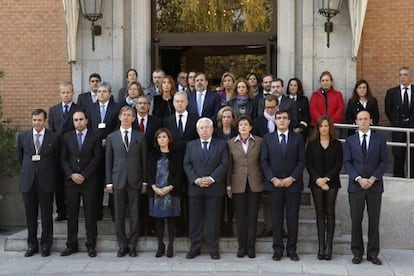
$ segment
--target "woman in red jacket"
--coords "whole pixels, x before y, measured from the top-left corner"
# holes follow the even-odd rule
[[[344,101],[341,92],[334,90],[333,85],[333,79],[332,74],[328,71],[323,71],[320,77],[321,88],[320,88],[312,94],[310,101],[310,112],[311,120],[310,124],[313,128],[316,124],[316,121],[322,116],[327,115],[332,118],[333,123],[341,123],[343,118],[344,112]]]

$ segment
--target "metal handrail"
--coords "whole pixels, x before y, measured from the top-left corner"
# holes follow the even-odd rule
[[[387,141],[386,143],[388,147],[389,146],[406,147],[407,160],[406,165],[407,163],[407,171],[406,178],[410,178],[410,169],[411,164],[410,155],[411,157],[410,148],[414,148],[414,143],[410,143],[410,134],[414,132],[414,128],[389,127],[379,126],[371,126],[370,129],[374,130],[378,130],[386,132],[401,132],[406,133],[406,141],[405,143],[401,142],[391,142]],[[352,124],[346,124],[334,123],[335,127],[341,129],[356,129],[357,127],[356,125]],[[346,139],[338,139],[342,142],[346,141],[344,140]]]

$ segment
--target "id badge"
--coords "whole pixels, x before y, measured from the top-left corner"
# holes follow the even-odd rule
[[[99,123],[98,125],[98,129],[101,129],[106,128],[106,123]]]
[[[40,155],[36,154],[37,155],[32,155],[32,161],[40,161],[40,157],[41,159]]]

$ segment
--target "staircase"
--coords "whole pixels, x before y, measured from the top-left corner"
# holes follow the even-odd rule
[[[305,190],[302,197],[302,203],[300,211],[298,247],[298,254],[316,254],[318,247],[317,233],[315,217],[315,211],[310,198],[310,190]],[[102,221],[98,221],[98,236],[96,248],[98,252],[115,252],[119,249],[114,232],[113,222],[108,215]],[[350,235],[344,235],[341,230],[341,222],[337,220],[336,225],[333,254],[350,254]],[[23,251],[27,249],[27,230],[23,230],[7,237],[5,243],[5,251]],[[63,251],[66,246],[66,233],[67,221],[61,222],[54,222],[54,239],[52,251]],[[155,252],[157,248],[157,242],[155,237],[140,237],[138,248],[139,251]],[[272,253],[272,237],[258,238],[256,244],[256,249],[257,253]],[[237,252],[237,238],[220,238],[220,252]],[[178,252],[186,252],[189,248],[189,239],[185,237],[175,238],[174,250]],[[79,250],[86,251],[84,244],[86,239],[85,234],[84,218],[79,218]],[[258,231],[262,231],[263,223],[262,214],[259,214]],[[40,225],[38,232],[40,234]]]

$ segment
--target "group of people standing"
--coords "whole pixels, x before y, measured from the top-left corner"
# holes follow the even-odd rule
[[[208,91],[208,82],[205,74],[196,72],[179,72],[176,85],[172,77],[157,68],[152,75],[153,83],[145,90],[137,80],[137,72],[131,68],[127,73],[128,86],[120,90],[118,104],[114,100],[109,83],[101,82],[100,76],[95,73],[89,76],[90,91],[79,95],[77,105],[73,101],[73,85],[68,81],[59,85],[62,102],[49,110],[49,129],[47,129],[47,112],[39,108],[32,112],[32,128],[19,134],[17,152],[21,165],[20,186],[25,205],[28,230],[28,249],[25,254],[27,258],[40,251],[37,236],[37,210],[40,205],[42,217],[42,235],[40,243],[43,256],[49,256],[53,238],[53,195],[60,182],[64,185],[66,210],[63,218],[68,218],[68,245],[61,255],[68,256],[78,251],[77,235],[80,200],[83,201],[87,239],[86,246],[90,257],[96,257],[97,220],[102,219],[102,199],[104,188],[110,193],[110,205],[119,247],[117,256],[137,256],[137,244],[140,233],[149,233],[152,224],[158,241],[157,257],[174,255],[174,238],[179,231],[187,232],[191,242],[186,258],[192,259],[201,253],[203,232],[211,259],[219,259],[219,239],[226,209],[228,218],[232,219],[234,211],[238,244],[237,256],[254,258],[258,215],[264,192],[267,196],[273,240],[273,260],[280,260],[285,252],[292,261],[300,260],[296,251],[301,194],[304,188],[303,173],[305,166],[309,173],[309,185],[315,205],[319,245],[317,259],[331,260],[335,225],[335,206],[340,182],[339,175],[343,164],[349,175],[348,191],[352,222],[352,240],[353,264],[361,263],[364,252],[361,224],[366,201],[369,219],[367,260],[380,265],[378,228],[383,184],[382,178],[387,162],[386,142],[383,136],[370,130],[370,126],[379,122],[378,106],[366,81],[358,81],[346,110],[341,93],[333,89],[333,78],[329,72],[323,72],[320,78],[321,88],[314,92],[309,102],[304,94],[301,81],[295,77],[289,80],[286,96],[283,92],[283,80],[264,75],[261,90],[255,74],[236,80],[230,72],[223,74],[221,88],[218,92]],[[386,95],[386,114],[394,116],[392,109],[398,108],[397,122],[412,123],[412,104],[405,109],[396,107],[390,91]],[[357,126],[357,131],[349,134],[344,147],[339,142],[334,124],[342,121],[344,115]],[[168,246],[164,242],[165,221],[168,228]],[[129,234],[125,229],[126,211],[129,216]],[[399,71],[411,74],[411,70],[404,67]],[[234,229],[230,219],[226,228]],[[284,234],[285,219],[288,230]],[[400,102],[405,104],[404,93]]]

